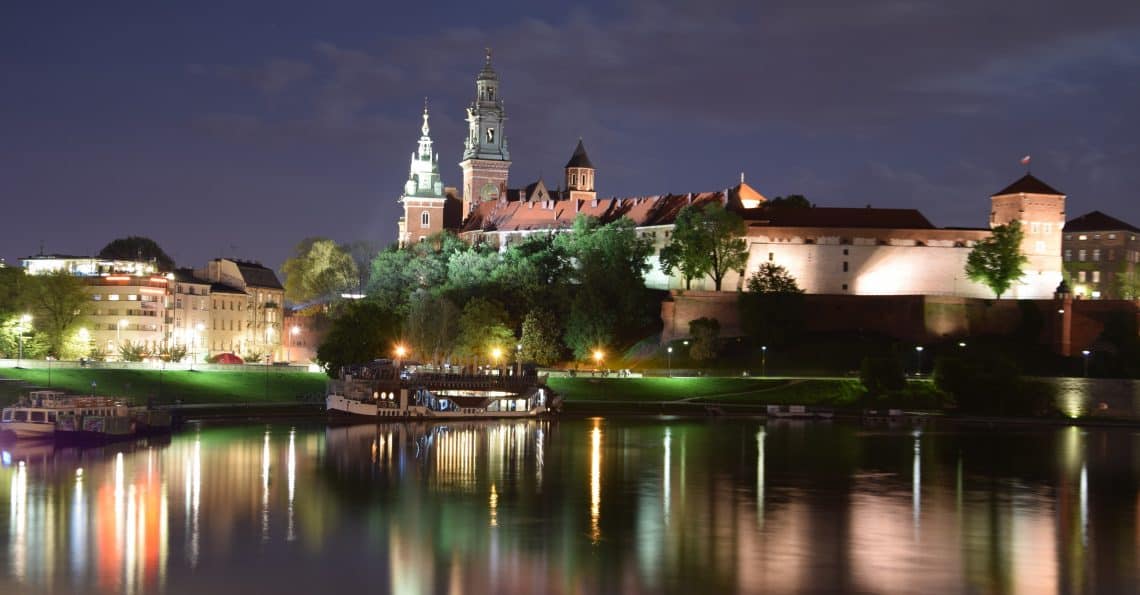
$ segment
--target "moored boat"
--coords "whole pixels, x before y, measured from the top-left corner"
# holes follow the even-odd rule
[[[73,413],[76,408],[75,399],[60,391],[46,390],[38,390],[29,392],[27,397],[16,404],[5,408],[0,413],[0,438],[13,439],[50,439],[54,437],[55,425],[60,416]]]
[[[374,418],[440,418],[519,418],[545,416],[556,411],[560,400],[545,384],[545,376],[532,375],[516,376],[494,374],[408,373],[402,373],[388,360],[379,360],[370,364],[348,367],[342,370],[338,378],[329,381],[326,403],[327,411]]]

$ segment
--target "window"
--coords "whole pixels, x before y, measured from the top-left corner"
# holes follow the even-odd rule
[[[1100,249],[1093,249],[1092,254],[1092,260],[1095,261],[1099,261],[1100,259]]]
[[[1042,232],[1045,233],[1051,233],[1051,229],[1052,227],[1051,223],[1042,223]]]
[[[1094,283],[1099,283],[1100,281],[1100,271],[1095,271],[1095,270],[1091,272],[1091,281]]]
[[[1036,234],[1036,233],[1040,233],[1041,229],[1040,228],[1040,223],[1036,222],[1031,222],[1030,227],[1030,232]]]
[[[1067,240],[1071,240],[1072,238],[1072,234],[1064,234],[1064,239]]]
[[[430,213],[424,210],[421,214],[421,227],[425,228],[430,227]]]
[[[849,249],[845,249],[847,248],[843,249],[843,255],[848,255],[849,253]]]
[[[570,185],[573,186],[577,186],[577,182],[578,178],[577,173],[573,173],[571,174],[571,178]]]
[[[93,294],[92,297],[93,301],[101,301],[103,296],[100,294]]]
[[[110,301],[119,301],[120,297],[118,294],[109,294],[106,298]]]
[[[848,284],[842,284],[842,289],[843,291],[847,291],[848,289]]]
[[[1071,249],[1067,249],[1065,250],[1064,251],[1064,261],[1068,262],[1072,260],[1072,251]]]
[[[1107,254],[1109,262],[1110,261],[1114,261],[1115,259],[1115,249],[1109,248]]]
[[[139,296],[136,294],[128,294],[127,299],[128,297],[128,301],[137,301]]]
[[[769,262],[774,261],[774,253],[770,252],[768,254],[768,260],[771,261]]]
[[[1082,282],[1082,283],[1086,281],[1086,271],[1081,270],[1083,271],[1078,271],[1077,278],[1078,282]]]
[[[487,143],[495,143],[495,128],[486,128],[486,137]]]
[[[1083,241],[1088,239],[1088,236],[1084,234],[1082,234],[1078,236],[1079,241],[1080,240]]]
[[[843,272],[848,272],[849,268],[849,265],[848,261],[844,261],[842,265],[842,268]]]
[[[1108,239],[1116,239],[1116,235],[1115,233],[1112,233],[1108,234]]]
[[[1078,260],[1082,262],[1086,261],[1086,250],[1081,248],[1078,252]]]

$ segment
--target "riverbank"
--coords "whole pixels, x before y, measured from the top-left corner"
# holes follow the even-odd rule
[[[0,383],[0,402],[11,402],[28,386],[57,389],[77,394],[92,394],[124,398],[136,403],[171,404],[178,402],[185,404],[282,403],[296,402],[304,398],[322,397],[325,391],[327,376],[320,373],[274,371],[272,367],[245,371],[175,371],[81,368],[51,370],[41,369],[0,369],[0,377],[17,381]]]

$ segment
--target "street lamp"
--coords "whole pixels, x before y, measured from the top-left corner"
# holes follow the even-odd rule
[[[1081,351],[1083,358],[1083,363],[1084,377],[1088,377],[1089,360],[1091,353],[1091,351],[1087,349]]]
[[[17,327],[18,333],[19,348],[18,349],[17,368],[21,367],[21,362],[23,354],[23,339],[27,324],[31,323],[32,317],[30,314],[23,314],[19,319],[19,323]]]
[[[767,346],[763,344],[762,349],[762,376],[766,376],[766,358]]]
[[[295,345],[296,337],[300,333],[301,329],[298,325],[294,325],[290,330],[290,344],[287,356],[290,362],[294,361],[293,360],[292,355],[292,349]]]
[[[596,366],[597,364],[599,371],[601,368],[601,366],[604,356],[603,352],[599,349],[593,352],[593,356],[595,360]]]
[[[491,352],[493,364],[495,365],[496,369],[498,369],[498,365],[499,359],[502,354],[502,350],[498,347],[494,347]]]
[[[967,346],[966,342],[961,341],[959,342],[958,343],[958,347],[963,348],[964,348]]]
[[[403,344],[395,346],[395,351],[396,359],[395,364],[397,375],[398,380],[400,376],[401,366],[401,360],[403,360],[407,353],[407,349]]]
[[[516,346],[516,358],[517,364],[516,377],[521,377],[521,371],[522,357],[521,353],[522,349],[522,345],[520,341]]]
[[[917,361],[916,376],[920,376],[922,371],[922,354],[924,350],[924,346],[916,346],[915,348]]]
[[[120,358],[121,356],[121,349],[122,345],[121,340],[121,330],[127,326],[128,322],[126,319],[120,319],[116,326],[116,348],[120,350]]]
[[[671,377],[671,359],[673,348],[671,345],[667,347],[668,369],[668,377],[672,378]]]
[[[200,342],[200,335],[204,328],[204,324],[201,322],[197,322],[194,327],[193,342],[190,357],[190,370],[192,373],[194,362]]]

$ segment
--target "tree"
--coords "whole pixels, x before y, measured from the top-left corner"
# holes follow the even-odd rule
[[[347,249],[336,244],[333,240],[322,238],[307,238],[296,246],[294,256],[286,260],[282,267],[285,278],[284,283],[286,298],[295,303],[302,303],[315,299],[333,296],[358,287],[359,274],[355,260]]]
[[[775,197],[764,204],[769,208],[812,208],[815,206],[807,199],[803,195],[795,194]]]
[[[741,216],[727,210],[719,203],[712,203],[702,208],[694,206],[685,206],[676,218],[671,240],[661,254],[662,267],[668,275],[675,269],[680,270],[686,281],[686,288],[690,287],[690,279],[708,274],[713,278],[715,291],[720,291],[724,276],[730,271],[742,269],[747,261],[747,244],[743,238],[747,229]]]
[[[713,359],[717,353],[717,341],[719,337],[720,329],[719,321],[714,318],[702,317],[690,321],[689,330],[693,340],[689,355],[695,361],[702,361]]]
[[[317,350],[317,361],[331,377],[336,378],[340,368],[345,365],[368,362],[378,358],[390,356],[399,336],[401,320],[398,314],[373,300],[366,299],[357,301],[348,301],[339,306],[333,316],[332,324],[328,334]]]
[[[29,277],[27,287],[27,303],[33,316],[36,329],[43,333],[51,354],[62,356],[63,348],[69,335],[76,330],[84,315],[89,302],[84,283],[80,278],[72,276],[63,271]]]
[[[487,298],[477,297],[468,302],[459,318],[456,345],[456,354],[462,357],[470,357],[478,361],[480,357],[490,358],[494,349],[499,349],[501,354],[507,354],[515,343],[515,337],[510,327],[506,310],[501,303]]]
[[[746,286],[748,291],[739,294],[738,303],[742,330],[762,345],[771,345],[783,343],[798,333],[803,326],[804,306],[804,296],[794,277],[783,267],[767,261],[750,277]]]
[[[145,347],[142,343],[133,343],[129,340],[125,340],[118,346],[119,357],[120,361],[127,362],[141,362],[147,354]]]
[[[906,387],[905,373],[897,358],[892,356],[874,357],[868,356],[863,359],[860,368],[860,380],[870,395],[877,396],[882,395],[888,392],[900,390]]]
[[[1115,280],[1117,293],[1120,299],[1131,300],[1135,300],[1140,299],[1140,273],[1126,271],[1122,264],[1122,270],[1115,275]]]
[[[561,357],[559,341],[560,331],[557,320],[552,313],[544,309],[536,309],[527,313],[522,325],[522,336],[520,342],[522,346],[520,357],[525,361],[531,361],[544,366],[551,365]]]
[[[459,311],[452,301],[444,297],[435,295],[425,290],[419,290],[410,298],[407,316],[404,325],[404,335],[410,347],[420,360],[441,363],[448,360],[454,347],[458,330]]]
[[[154,240],[140,236],[128,236],[128,237],[116,239],[107,244],[98,254],[99,258],[112,260],[147,261],[154,260],[160,271],[172,271],[175,267],[175,263],[171,257],[167,255]]]
[[[1023,267],[1029,260],[1019,251],[1023,238],[1023,232],[1019,222],[1015,220],[1007,224],[994,227],[990,237],[978,242],[968,255],[965,273],[973,281],[985,284],[994,292],[998,300],[1008,289],[1024,275]]]
[[[409,265],[413,258],[413,254],[406,250],[399,250],[394,246],[376,255],[372,261],[367,292],[368,297],[382,307],[393,311],[397,311],[405,307],[412,288],[409,273]]]
[[[747,285],[747,291],[759,294],[776,294],[789,293],[796,294],[803,293],[802,289],[798,287],[796,280],[784,267],[770,262],[764,262],[748,280]]]

